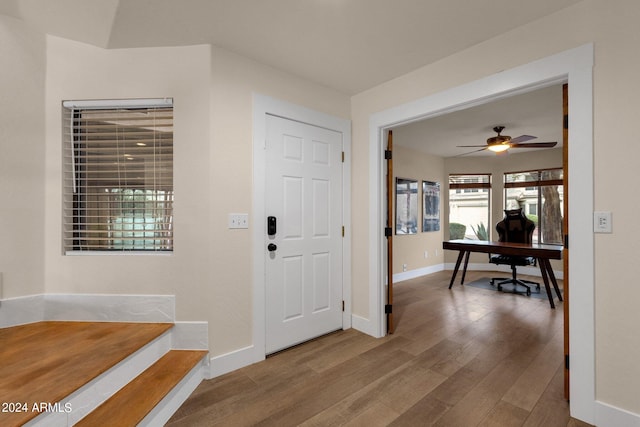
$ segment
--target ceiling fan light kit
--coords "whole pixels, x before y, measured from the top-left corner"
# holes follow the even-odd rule
[[[498,153],[503,152],[511,148],[509,144],[507,143],[499,143],[495,144],[494,142],[494,144],[487,146],[488,150]]]
[[[492,128],[497,134],[496,136],[488,138],[485,145],[481,146],[480,145],[474,146],[457,146],[460,147],[483,147],[479,150],[476,150],[470,153],[466,153],[461,155],[469,154],[480,151],[489,150],[496,153],[501,153],[513,148],[552,148],[558,143],[556,142],[524,143],[527,141],[538,138],[530,135],[522,135],[513,139],[507,135],[501,135],[501,132],[506,128],[503,126],[496,126]]]

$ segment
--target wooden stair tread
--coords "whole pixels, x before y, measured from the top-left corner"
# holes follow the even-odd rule
[[[136,426],[204,357],[208,353],[204,351],[178,350],[171,350],[155,363],[93,411],[74,426],[81,427],[97,426],[101,427],[116,426],[121,427]]]
[[[54,404],[60,401],[117,364],[170,329],[174,325],[168,323],[69,322],[47,321],[0,329],[0,402],[15,402],[26,403],[29,410],[24,412],[0,413],[0,426],[19,426],[40,414],[31,410],[33,404],[43,402]]]

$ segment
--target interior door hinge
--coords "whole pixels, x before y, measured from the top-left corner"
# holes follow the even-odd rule
[[[569,249],[569,238],[568,234],[565,234],[564,239],[564,245],[565,249]]]
[[[569,355],[565,355],[565,369],[569,370]]]
[[[390,150],[385,150],[384,155],[385,160],[391,160],[392,158],[392,151]]]
[[[346,236],[345,235],[345,228],[346,227],[342,226],[342,237]]]
[[[384,231],[385,233],[385,237],[391,237],[392,235],[392,228],[390,227],[386,227]]]
[[[345,309],[345,302],[346,301],[342,300],[342,310],[344,313]]]
[[[345,153],[346,152],[342,151],[342,163],[346,162],[345,161]]]
[[[385,314],[392,314],[392,306],[391,304],[387,304],[386,306],[385,304]]]

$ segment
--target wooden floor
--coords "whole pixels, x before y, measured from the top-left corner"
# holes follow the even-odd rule
[[[265,361],[202,383],[171,419],[167,426],[321,426],[338,425],[361,426],[508,426],[581,427],[588,425],[570,418],[568,404],[563,397],[563,305],[553,311],[546,300],[457,285],[451,290],[447,289],[450,272],[443,272],[399,283],[395,287],[394,310],[397,326],[395,334],[377,340],[352,329],[328,335],[272,356]],[[467,283],[492,273],[468,272]]]
[[[55,404],[88,382],[95,378],[171,328],[173,324],[66,322],[40,322],[31,324],[0,329],[0,402],[4,405],[15,404],[0,408],[0,426],[19,426],[38,415],[33,409],[35,404],[46,403]]]
[[[133,427],[143,423],[148,423],[145,418],[197,364],[209,353],[205,351],[171,350],[150,367],[88,415],[73,426],[78,427]]]

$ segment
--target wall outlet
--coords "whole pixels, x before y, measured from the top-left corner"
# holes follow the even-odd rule
[[[229,214],[228,221],[228,229],[245,229],[249,228],[248,219],[248,214],[244,213],[236,214],[236,213]]]
[[[428,251],[425,250],[424,253],[424,257],[425,259],[428,258]]]
[[[608,212],[594,212],[594,233],[612,233],[612,213],[607,211]]]
[[[403,268],[403,272],[406,272],[407,270],[407,264],[403,264],[402,266]]]

